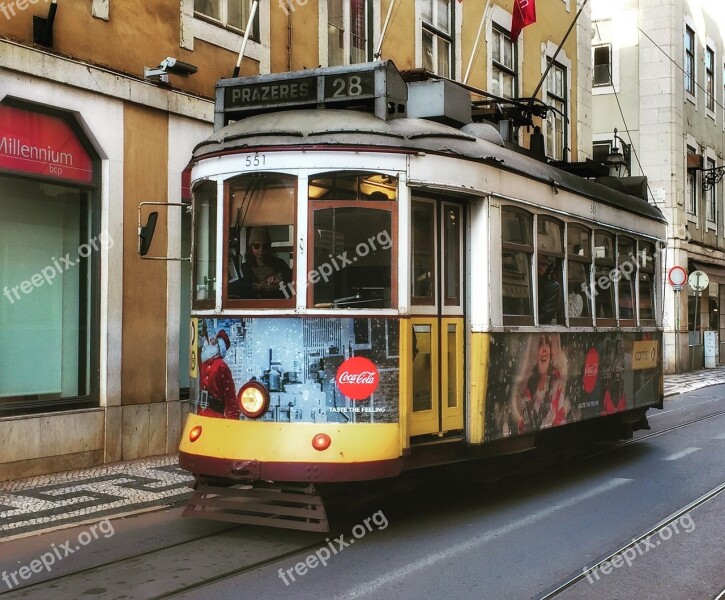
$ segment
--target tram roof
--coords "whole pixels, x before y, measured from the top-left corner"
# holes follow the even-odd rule
[[[642,199],[567,172],[495,143],[443,124],[421,118],[400,118],[384,121],[369,113],[351,110],[326,109],[322,110],[291,110],[248,117],[226,126],[195,147],[193,156],[196,161],[208,155],[238,151],[242,152],[261,147],[310,146],[360,146],[433,153],[464,158],[492,165],[602,202],[627,211],[665,222],[662,212],[655,206]]]

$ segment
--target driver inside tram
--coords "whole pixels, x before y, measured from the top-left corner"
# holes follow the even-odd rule
[[[285,298],[284,292],[287,286],[292,280],[292,271],[286,262],[272,253],[271,237],[267,227],[254,227],[249,230],[247,242],[247,249],[240,271],[239,278],[229,283],[229,297],[234,298],[251,299],[274,298]]]

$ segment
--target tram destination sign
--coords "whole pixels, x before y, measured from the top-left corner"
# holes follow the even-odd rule
[[[404,116],[407,99],[407,86],[391,61],[340,67],[336,67],[222,80],[217,83],[215,129],[219,129],[231,121],[254,115],[292,108],[339,108],[352,106],[368,108],[381,118],[391,118],[387,107],[391,104],[399,109],[393,116]]]

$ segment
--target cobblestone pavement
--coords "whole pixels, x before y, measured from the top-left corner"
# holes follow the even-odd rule
[[[44,530],[141,510],[179,503],[189,498],[193,479],[188,473],[180,469],[176,455],[170,455],[36,477],[9,482],[0,482],[0,541],[18,535],[39,533]],[[725,384],[725,366],[691,373],[664,375],[665,396],[671,396],[718,384]]]
[[[692,372],[677,374],[666,374],[664,377],[664,393],[665,397],[684,393],[705,387],[714,385],[725,384],[725,366]]]
[[[178,467],[178,458],[174,455],[120,463],[116,463],[90,468],[0,483],[0,540],[17,535],[65,526],[89,520],[99,520],[108,516],[164,505],[171,505],[187,499],[191,493],[190,483],[194,480],[189,474]]]

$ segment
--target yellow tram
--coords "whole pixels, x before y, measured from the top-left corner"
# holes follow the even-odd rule
[[[535,447],[543,435],[563,436],[577,425],[625,436],[646,423],[645,412],[662,404],[662,264],[665,222],[658,209],[643,199],[560,170],[506,145],[492,125],[471,122],[469,92],[448,81],[406,83],[391,62],[226,80],[217,85],[215,134],[196,147],[192,161],[193,217],[192,405],[180,444],[180,465],[197,476],[198,488],[189,513],[245,522],[323,530],[326,524],[317,489],[322,484],[396,477],[405,470]]]

